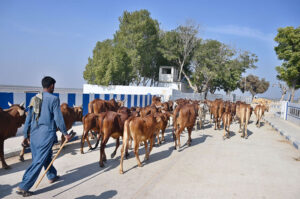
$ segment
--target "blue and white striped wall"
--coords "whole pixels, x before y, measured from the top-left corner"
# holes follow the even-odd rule
[[[132,107],[144,107],[151,104],[152,102],[152,94],[144,95],[119,94],[89,94],[67,93],[53,93],[60,98],[60,103],[66,103],[70,106],[76,105],[77,106],[83,106],[84,115],[88,113],[88,103],[93,100],[96,99],[101,99],[108,100],[112,99],[125,101],[125,106],[129,108]],[[8,103],[9,102],[12,104],[19,104],[23,102],[25,102],[26,107],[29,105],[31,98],[37,94],[38,93],[22,93],[4,92],[0,92],[0,107],[3,109],[9,108]]]

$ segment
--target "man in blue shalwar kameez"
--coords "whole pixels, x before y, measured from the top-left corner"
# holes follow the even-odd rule
[[[32,164],[28,167],[18,188],[17,193],[25,197],[34,194],[28,190],[34,185],[43,166],[46,169],[52,160],[52,147],[57,140],[56,132],[58,127],[65,136],[68,141],[70,137],[67,133],[63,117],[60,108],[60,102],[57,96],[53,95],[54,87],[56,81],[51,77],[48,76],[43,78],[42,83],[43,88],[43,92],[38,99],[36,95],[31,101],[29,108],[24,127],[24,137],[28,139],[28,132],[30,132],[30,146],[32,154]],[[52,165],[47,173],[48,178],[50,183],[55,182],[59,177],[56,170],[53,165]]]

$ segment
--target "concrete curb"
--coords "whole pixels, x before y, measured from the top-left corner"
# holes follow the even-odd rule
[[[300,151],[300,142],[298,141],[293,137],[289,135],[288,134],[287,132],[279,128],[278,125],[275,124],[271,122],[264,118],[262,119],[267,123],[281,135],[293,145],[296,149]]]

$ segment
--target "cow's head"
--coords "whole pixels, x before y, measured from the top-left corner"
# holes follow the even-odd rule
[[[78,121],[82,121],[83,113],[83,107],[81,106],[77,106],[73,105],[74,111],[76,114],[76,120]]]
[[[21,116],[23,118],[25,118],[25,111],[24,102],[23,102],[20,104],[11,104],[9,101],[8,104],[10,106],[9,110],[11,111],[13,115],[18,116],[16,115],[18,112],[19,116]]]

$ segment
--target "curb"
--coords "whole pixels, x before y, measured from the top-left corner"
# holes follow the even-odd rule
[[[298,141],[293,137],[289,135],[283,130],[281,129],[273,123],[269,121],[264,118],[262,119],[274,129],[287,140],[298,150],[300,151],[300,142]]]

